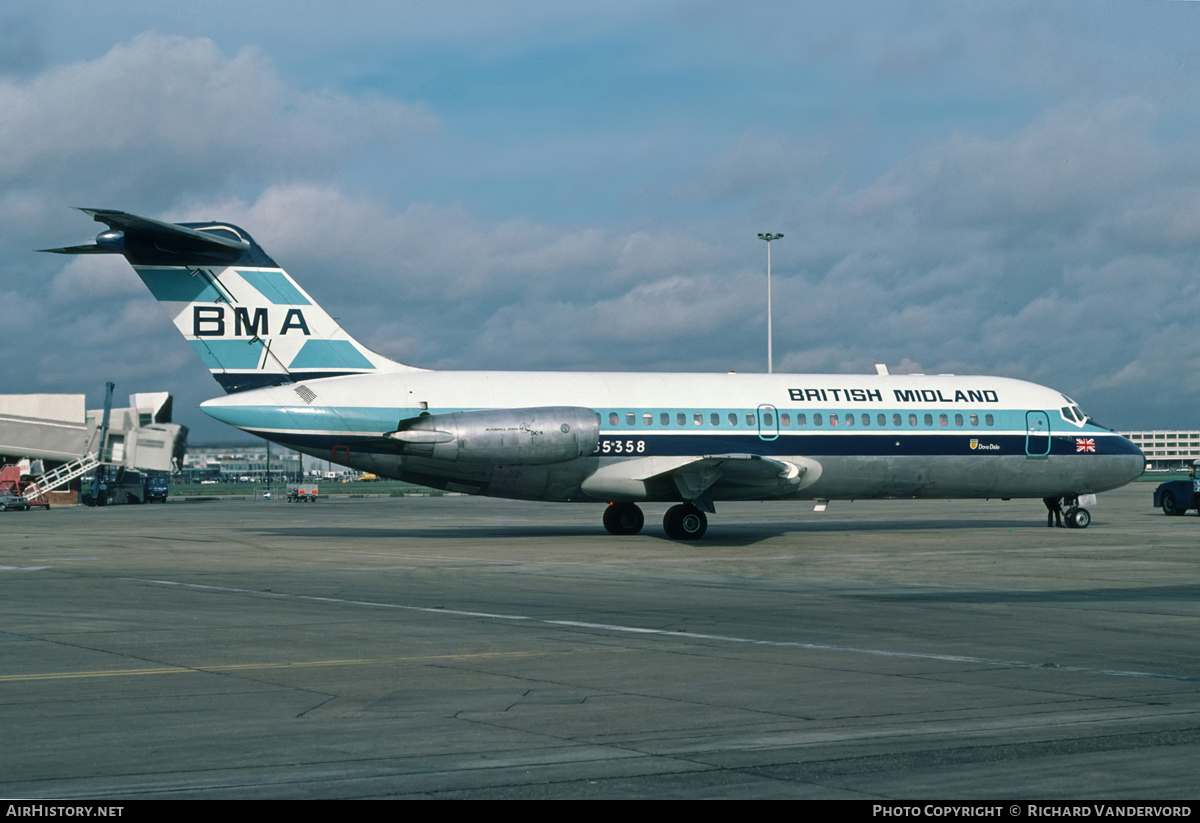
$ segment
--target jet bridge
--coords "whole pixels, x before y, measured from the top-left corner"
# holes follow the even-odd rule
[[[171,422],[173,400],[168,392],[130,394],[128,408],[86,410],[84,394],[0,395],[0,455],[22,461],[21,493],[44,498],[50,492],[63,489],[76,479],[92,471],[113,467],[118,471],[129,469],[149,474],[178,473],[186,448],[187,427]]]

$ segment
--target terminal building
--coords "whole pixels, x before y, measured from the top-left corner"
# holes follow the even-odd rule
[[[1147,470],[1177,470],[1191,468],[1193,461],[1200,460],[1200,431],[1151,430],[1149,431],[1119,432],[1142,449],[1147,460]]]
[[[225,445],[190,446],[184,459],[181,478],[183,482],[199,482],[208,481],[265,483],[269,475],[273,482],[300,482],[303,472],[303,464],[300,454],[280,446],[271,446],[269,451],[265,444],[235,444]]]

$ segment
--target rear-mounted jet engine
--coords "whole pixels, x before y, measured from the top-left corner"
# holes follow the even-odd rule
[[[566,406],[474,411],[429,415],[401,420],[397,430],[386,436],[401,445],[402,454],[453,462],[508,465],[541,465],[565,462],[596,453],[599,441],[600,416],[592,409]]]

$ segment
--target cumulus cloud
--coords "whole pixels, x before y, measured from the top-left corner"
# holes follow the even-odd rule
[[[1074,102],[1058,106],[1015,134],[1001,139],[961,133],[919,151],[872,184],[848,197],[844,206],[849,213],[863,215],[899,207],[920,209],[926,217],[941,224],[962,222],[991,225],[1032,220],[1068,220],[1093,209],[1102,199],[1124,192],[1160,172],[1163,152],[1149,134],[1157,109],[1144,99],[1131,98],[1087,104]]]
[[[171,202],[185,193],[195,199],[233,185],[241,187],[287,174],[319,179],[335,172],[354,152],[368,145],[393,143],[432,132],[437,120],[419,107],[383,99],[352,99],[336,93],[300,92],[283,83],[269,61],[254,49],[244,48],[230,59],[210,40],[148,33],[115,47],[96,60],[56,67],[26,80],[0,79],[0,184],[7,189],[71,198],[103,196],[129,202]]]
[[[332,186],[297,184],[270,187],[252,202],[233,200],[178,210],[167,217],[172,220],[219,219],[232,221],[246,230],[315,297],[343,316],[343,324],[367,345],[416,365],[493,366],[498,362],[547,368],[572,368],[600,363],[646,365],[656,362],[644,354],[612,349],[649,337],[658,339],[676,332],[669,318],[677,315],[680,324],[711,323],[738,288],[719,273],[732,260],[728,249],[678,227],[661,230],[550,226],[525,219],[484,222],[461,205],[413,204],[399,210],[377,199],[355,198]],[[530,322],[542,329],[533,341]],[[584,342],[600,346],[589,353]]]

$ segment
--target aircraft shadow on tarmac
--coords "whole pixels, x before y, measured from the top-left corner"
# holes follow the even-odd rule
[[[590,523],[575,525],[529,523],[525,524],[506,523],[486,526],[408,527],[390,525],[382,527],[314,527],[310,525],[291,527],[259,527],[257,531],[275,536],[300,538],[309,537],[334,541],[347,538],[356,540],[385,539],[488,540],[553,538],[601,538],[609,540],[634,541],[650,539],[704,548],[749,546],[762,541],[791,534],[801,535],[832,532],[857,533],[940,531],[973,532],[984,530],[1046,530],[1042,521],[1014,520],[967,520],[939,519],[880,522],[824,519],[819,521],[784,522],[710,522],[709,530],[702,540],[691,542],[669,540],[660,528],[650,525],[638,536],[612,537]],[[1055,529],[1073,536],[1082,532]],[[1093,520],[1092,528],[1104,525]]]

